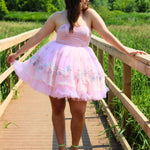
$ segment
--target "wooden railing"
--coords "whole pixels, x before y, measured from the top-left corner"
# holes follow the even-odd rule
[[[37,29],[27,32],[21,34],[16,36],[0,40],[0,53],[4,51],[6,51],[7,55],[6,56],[6,59],[8,55],[12,53],[12,48],[15,51],[20,48],[21,45],[25,44],[27,40],[37,32],[40,30],[38,29]],[[14,70],[13,66],[9,64],[7,64],[8,69],[1,74],[0,77],[0,85],[6,80],[8,87],[10,92],[6,98],[1,104],[0,102],[0,117],[1,117],[5,110],[12,98],[14,94],[14,90],[15,92],[21,84],[22,82],[21,78],[19,81],[17,75],[15,78],[16,81],[14,82],[16,83],[14,87],[12,87],[11,82],[10,75]],[[36,47],[33,47],[21,57],[18,59],[21,61],[25,60],[31,53],[34,49]]]
[[[143,74],[149,77],[150,77],[150,55],[138,55],[134,57],[130,57],[125,55],[103,40],[93,35],[92,35],[90,44],[93,48],[96,54],[98,50],[99,56],[99,60],[103,67],[104,65],[104,56],[103,52],[105,51],[108,55],[108,77],[106,74],[106,82],[110,90],[108,96],[108,104],[103,100],[101,101],[103,105],[103,107],[110,121],[111,125],[115,126],[115,130],[114,131],[116,134],[122,146],[125,150],[130,150],[131,148],[124,136],[120,133],[120,129],[117,124],[117,122],[114,116],[113,117],[113,112],[114,110],[112,100],[115,94],[118,97],[124,106],[135,119],[139,124],[148,136],[150,139],[150,122],[143,114],[135,105],[131,100],[131,67],[135,68],[137,70]],[[16,50],[28,40],[32,35],[36,33],[39,29],[36,29],[13,37],[2,40],[0,40],[0,52],[5,51],[7,51],[8,56],[12,52],[12,48],[16,47],[15,48]],[[0,84],[5,80],[7,79],[7,82],[10,89],[10,92],[5,100],[0,105],[0,117],[1,117],[13,96],[14,92],[14,88],[16,90],[20,85],[22,82],[22,80],[17,81],[15,86],[11,87],[9,76],[14,70],[13,67],[8,65],[8,69],[0,75]],[[123,63],[123,91],[122,91],[115,85],[114,80],[114,57],[122,61]],[[19,60],[22,61],[24,60],[30,55],[34,48],[32,48],[23,55]],[[129,51],[133,51],[133,49],[129,48],[128,49]]]
[[[150,139],[150,122],[144,115],[131,100],[131,72],[131,66],[135,69],[148,77],[150,77],[150,55],[138,55],[134,57],[132,57],[125,55],[109,44],[102,39],[92,35],[90,46],[93,47],[94,50],[96,54],[99,53],[99,60],[103,67],[104,65],[104,51],[109,54],[108,55],[108,75],[106,75],[106,82],[110,90],[108,94],[108,104],[103,100],[101,101],[104,109],[109,119],[111,126],[115,126],[114,131],[118,138],[122,146],[125,150],[130,150],[131,148],[124,136],[120,134],[120,130],[121,130],[118,126],[117,122],[113,114],[114,112],[113,99],[114,95],[117,96],[124,106],[128,111],[135,119],[148,136]],[[122,61],[123,63],[123,91],[122,91],[115,85],[114,80],[114,58],[116,58]],[[127,47],[128,51],[133,51],[135,50]]]

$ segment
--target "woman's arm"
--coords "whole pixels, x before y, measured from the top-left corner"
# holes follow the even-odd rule
[[[92,26],[92,28],[96,30],[102,37],[105,40],[119,50],[127,55],[133,56],[137,53],[144,54],[148,54],[146,53],[138,50],[134,52],[129,52],[121,42],[109,31],[105,24],[103,20],[98,14],[95,10],[91,9],[89,9],[91,18]]]
[[[31,48],[40,42],[47,36],[55,30],[55,25],[56,27],[55,20],[57,13],[54,13],[54,14],[50,16],[48,20],[46,21],[44,25],[40,30],[41,31],[39,31],[27,41],[28,42],[21,47],[21,48],[11,55],[8,56],[7,61],[9,63],[11,63],[18,57],[22,54],[24,53]]]
[[[40,42],[47,36],[55,30],[55,19],[54,21],[55,14],[53,14],[53,15],[49,17],[49,18],[44,25],[40,30],[39,32],[38,32],[28,40],[26,44],[22,46],[19,50],[14,53],[16,56],[16,58],[20,56],[20,55],[28,50]]]

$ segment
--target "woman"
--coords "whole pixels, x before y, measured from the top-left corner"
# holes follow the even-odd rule
[[[90,40],[91,32],[94,29],[108,42],[122,52],[130,56],[133,56],[138,53],[143,54],[147,54],[142,51],[129,52],[108,30],[100,16],[91,8],[88,7],[89,3],[89,0],[65,0],[66,5],[66,9],[64,11],[53,13],[55,14],[51,15],[45,24],[38,33],[29,39],[25,45],[21,47],[18,51],[11,55],[7,59],[8,63],[13,63],[15,70],[16,74],[26,82],[33,88],[48,95],[49,95],[52,107],[52,119],[58,143],[59,150],[65,150],[66,148],[64,143],[65,123],[64,111],[65,107],[65,97],[69,98],[68,99],[72,116],[71,124],[72,142],[71,150],[77,150],[84,126],[85,119],[84,118],[86,107],[87,101],[92,100],[99,100],[106,97],[108,89],[105,84],[105,79],[103,70],[96,57],[92,50],[88,46]],[[40,41],[53,32],[53,31],[57,31],[57,37],[56,41],[49,42],[44,46],[34,55],[31,58],[24,62],[21,62],[14,60],[18,57],[23,53],[40,42]]]

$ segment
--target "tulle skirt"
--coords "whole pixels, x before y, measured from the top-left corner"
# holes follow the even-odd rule
[[[51,41],[45,45],[30,58],[23,62],[16,60],[13,63],[14,69],[16,74],[23,80],[27,83],[34,89],[45,94],[59,99],[65,97],[74,99],[80,101],[101,100],[99,99],[105,98],[108,90],[107,86],[105,84],[105,78],[103,69],[93,51],[90,47],[81,47],[71,46],[59,43],[55,41]]]

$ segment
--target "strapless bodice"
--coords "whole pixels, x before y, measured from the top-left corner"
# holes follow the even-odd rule
[[[60,26],[57,31],[57,37],[56,42],[67,45],[75,46],[80,47],[84,47],[88,46],[90,41],[91,35],[91,31],[89,27],[85,25],[81,25],[77,26],[74,27],[74,31],[73,33],[69,32],[69,30],[70,24],[64,24]]]

